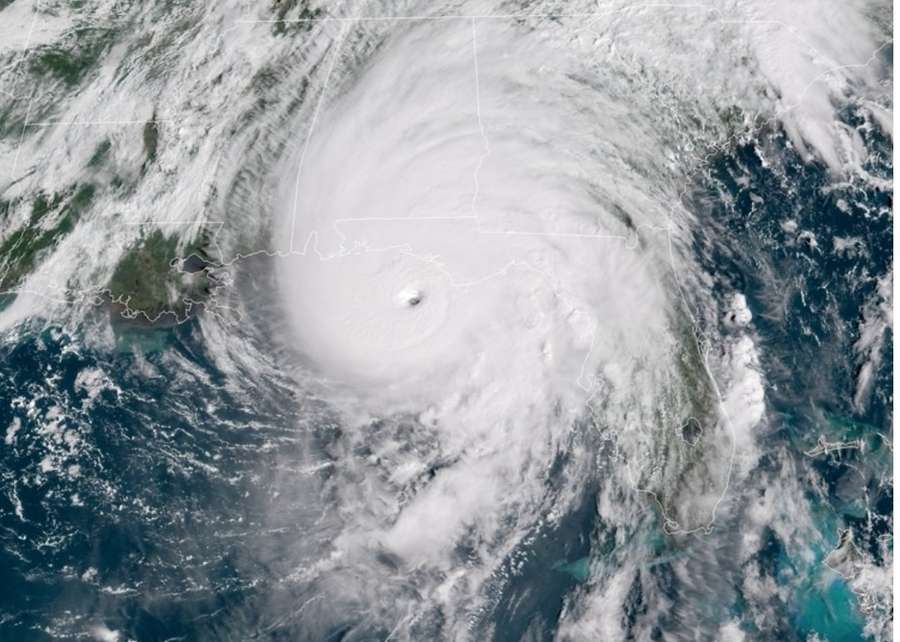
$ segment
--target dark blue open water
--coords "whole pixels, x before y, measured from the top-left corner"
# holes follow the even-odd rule
[[[77,333],[54,327],[23,326],[0,342],[0,428],[6,436],[0,455],[0,640],[94,639],[106,629],[119,632],[122,640],[313,640],[302,618],[287,617],[308,596],[283,580],[295,569],[291,557],[311,518],[302,499],[307,475],[290,465],[303,451],[307,436],[295,427],[299,409],[288,388],[254,380],[252,374],[218,372],[197,321],[169,329],[117,326],[119,349],[99,351]],[[734,517],[722,525],[721,548],[710,553],[703,537],[672,538],[656,528],[646,566],[655,588],[633,582],[624,616],[630,634],[661,598],[670,605],[649,629],[650,639],[668,639],[666,631],[692,616],[713,623],[736,618],[749,640],[864,640],[867,619],[851,586],[822,564],[846,528],[869,565],[890,565],[892,517],[891,420],[892,352],[888,335],[871,388],[862,405],[853,404],[860,363],[854,352],[865,306],[878,297],[878,281],[892,266],[891,193],[859,180],[838,184],[821,163],[802,161],[779,129],[769,127],[758,137],[712,156],[686,202],[700,221],[695,250],[719,293],[743,291],[752,310],[766,384],[768,428],[760,438],[764,456],[750,483],[734,490]],[[616,560],[607,526],[597,521],[592,488],[584,488],[584,501],[552,531],[535,533],[527,558],[484,616],[494,640],[551,639],[565,600],[576,598],[595,558]],[[729,565],[729,537],[740,537],[740,505],[754,500],[748,489],[783,475],[787,461],[803,492],[796,500],[814,516],[817,537],[810,536],[811,558],[769,529],[757,555],[747,565]],[[891,179],[891,142],[848,107],[844,121],[860,131],[870,155],[865,169],[873,176]],[[325,625],[321,639],[384,639],[385,630],[347,633],[362,614],[349,609],[344,624]],[[675,563],[718,559],[707,585],[684,586]],[[831,442],[863,441],[867,447],[808,457],[821,435]],[[749,573],[784,589],[761,599],[745,593],[744,577]],[[854,251],[834,252],[833,238],[854,238]],[[308,426],[324,442],[336,427]],[[441,630],[439,620],[423,627],[423,639]],[[85,373],[100,372],[93,385],[83,385]]]

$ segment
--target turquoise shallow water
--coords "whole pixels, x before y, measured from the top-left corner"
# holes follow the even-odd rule
[[[859,367],[851,357],[863,303],[879,286],[873,275],[885,273],[891,267],[891,193],[856,184],[832,188],[827,170],[800,161],[791,151],[778,151],[778,133],[759,147],[779,162],[766,167],[750,146],[714,164],[714,184],[732,194],[733,205],[723,208],[712,204],[716,221],[726,221],[723,236],[733,235],[731,242],[712,243],[704,248],[724,281],[740,285],[747,294],[761,341],[761,360],[768,379],[767,400],[771,409],[772,430],[762,441],[768,454],[761,467],[777,468],[787,456],[798,462],[793,472],[805,482],[802,502],[811,517],[814,531],[807,533],[808,542],[801,548],[779,540],[773,532],[760,553],[760,562],[780,586],[791,587],[783,604],[792,636],[802,639],[814,634],[825,640],[869,640],[857,595],[843,578],[823,566],[824,557],[838,544],[840,530],[849,528],[859,551],[876,565],[888,564],[892,523],[892,459],[889,446],[892,410],[891,381],[892,355],[888,338],[868,403],[862,410],[854,405],[853,394]],[[793,220],[827,247],[835,237],[860,237],[867,249],[864,268],[859,259],[803,243],[787,244],[783,222]],[[890,177],[890,141],[876,131],[867,131],[866,140],[873,152],[873,172]],[[854,446],[810,457],[820,440]],[[852,212],[880,211],[883,216],[847,215],[847,202]],[[766,206],[758,208],[748,194],[762,195]],[[851,109],[846,114],[848,124],[861,122]],[[742,610],[754,610],[742,600]]]
[[[98,352],[60,329],[23,328],[7,337],[0,349],[0,426],[9,426],[0,464],[3,482],[0,580],[8,589],[0,606],[2,639],[49,640],[59,631],[83,631],[86,640],[97,621],[135,640],[305,639],[303,619],[279,621],[279,605],[302,603],[308,589],[282,583],[295,561],[281,556],[305,538],[306,506],[300,497],[275,499],[271,488],[307,484],[296,471],[277,470],[301,448],[298,437],[285,427],[292,400],[278,388],[246,378],[237,385],[215,367],[199,325],[191,323],[167,329],[124,328],[114,351]],[[790,182],[753,163],[750,148],[718,160],[723,181],[734,173],[737,158],[758,190],[792,188],[775,198],[773,211],[757,212],[752,226],[738,215],[743,191],[734,183],[735,210],[711,212],[720,220],[717,242],[697,249],[720,279],[738,281],[757,312],[772,429],[763,439],[760,479],[792,459],[803,490],[796,503],[811,519],[811,527],[785,542],[774,523],[749,567],[736,565],[728,554],[728,537],[741,537],[739,519],[712,538],[671,538],[659,528],[636,530],[625,541],[643,550],[646,577],[629,588],[627,625],[636,631],[663,598],[672,607],[652,625],[660,633],[679,624],[681,608],[707,623],[734,619],[751,639],[807,640],[811,634],[832,642],[870,639],[857,595],[846,581],[822,564],[843,529],[850,529],[865,564],[888,565],[882,540],[891,531],[891,458],[882,435],[889,434],[891,353],[884,354],[867,408],[861,412],[852,405],[854,365],[845,358],[860,308],[873,291],[874,281],[854,278],[841,259],[800,246],[786,249],[777,231],[784,216],[806,216],[802,223],[820,235],[851,234],[865,238],[869,275],[881,274],[889,263],[889,220],[846,216],[832,208],[841,191],[822,197],[825,169],[800,165],[785,152],[783,168]],[[550,639],[559,615],[621,560],[622,546],[597,518],[590,487],[578,509],[550,530],[536,532],[522,552],[526,556],[484,617],[495,640]],[[780,319],[764,314],[772,285],[755,266],[769,262],[802,286],[789,299]],[[363,612],[349,604],[329,638],[369,639],[353,626]],[[821,433],[830,441],[862,440],[868,446],[808,458]],[[746,593],[750,572],[785,589],[764,598]],[[890,195],[853,188],[872,208],[887,207]],[[78,378],[95,370],[104,382],[93,393]],[[710,568],[709,550],[722,547]],[[881,149],[887,142],[876,137],[871,144]],[[377,639],[378,627],[364,630]]]
[[[381,443],[355,443],[321,401],[291,382],[270,322],[250,318],[224,339],[230,347],[250,345],[273,358],[268,369],[248,360],[233,368],[222,368],[223,339],[195,318],[172,328],[123,323],[104,308],[68,327],[29,321],[1,336],[0,357],[0,641],[35,642],[62,640],[349,642],[389,639],[399,603],[421,605],[411,639],[427,642],[451,638],[446,616],[434,608],[427,588],[453,571],[475,574],[482,569],[477,536],[467,532],[455,546],[452,570],[407,567],[387,550],[326,567],[346,512],[368,518],[367,507],[341,501],[372,481],[355,466],[376,458]],[[747,476],[730,488],[713,528],[688,535],[667,533],[658,504],[629,488],[604,496],[621,458],[603,434],[574,425],[569,447],[589,453],[590,470],[569,510],[531,526],[484,582],[483,603],[465,614],[466,632],[474,640],[538,642],[559,639],[567,619],[607,603],[624,640],[715,640],[726,627],[751,642],[880,641],[891,618],[888,588],[858,583],[862,570],[880,571],[892,566],[892,329],[886,329],[869,392],[856,399],[861,363],[855,350],[867,308],[879,300],[879,281],[892,270],[892,142],[852,99],[839,115],[865,152],[864,169],[873,180],[837,178],[819,161],[803,159],[778,123],[761,124],[754,136],[718,147],[693,174],[682,204],[696,219],[691,251],[720,310],[735,291],[746,295],[765,393],[765,417],[752,442],[762,455]],[[372,422],[371,436],[395,428],[408,452],[426,452],[429,433]],[[571,471],[572,452],[559,452],[543,479],[549,495]],[[610,498],[634,523],[613,524],[601,518],[600,497]],[[825,565],[842,545],[841,532],[852,541],[840,574]],[[425,461],[425,488],[449,461]],[[854,239],[851,251],[835,251],[837,239]],[[853,446],[817,452],[820,442]],[[599,639],[590,628],[570,639]],[[96,340],[97,327],[112,334],[111,341]],[[383,584],[366,584],[375,572]],[[0,294],[0,309],[13,299]]]
[[[815,633],[824,639],[838,641],[845,640],[849,641],[866,639],[863,633],[864,622],[858,611],[856,596],[841,577],[826,577],[821,580],[826,587],[813,589],[800,597],[800,605],[796,625],[800,633]]]

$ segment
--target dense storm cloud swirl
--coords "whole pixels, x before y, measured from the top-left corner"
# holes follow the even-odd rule
[[[892,33],[890,4],[883,0],[724,0],[720,2],[316,0],[192,3],[17,2],[0,4],[0,143],[0,479],[0,554],[9,589],[0,603],[1,639],[406,641],[890,640],[892,544]]]
[[[290,254],[276,266],[283,302],[303,358],[348,418],[354,442],[378,441],[363,472],[363,488],[346,489],[370,516],[350,525],[334,546],[344,555],[387,553],[404,569],[423,568],[446,575],[429,591],[475,599],[502,560],[538,528],[571,509],[591,477],[591,455],[571,448],[577,431],[611,431],[625,461],[622,472],[632,485],[660,498],[673,531],[689,531],[710,525],[728,481],[732,436],[675,271],[682,269],[676,219],[680,176],[665,164],[666,150],[651,119],[641,119],[617,87],[590,75],[578,56],[506,21],[433,20],[400,29],[341,89],[325,95],[313,129],[282,174],[276,240]],[[373,424],[407,421],[423,452],[404,453],[406,435],[377,435]],[[479,565],[460,575],[460,547],[464,542]]]

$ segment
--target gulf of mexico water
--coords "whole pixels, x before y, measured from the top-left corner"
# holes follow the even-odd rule
[[[24,280],[2,294],[0,357],[0,640],[33,640],[847,640],[890,640],[892,560],[892,141],[889,129],[891,46],[868,41],[890,11],[877,3],[847,3],[842,40],[815,40],[832,26],[817,9],[795,24],[824,54],[863,70],[829,93],[795,40],[780,50],[768,32],[728,32],[734,23],[758,24],[778,7],[747,2],[714,9],[532,6],[404,7],[306,6],[225,5],[221,8],[131,7],[106,16],[100,7],[36,8],[41,27],[24,43],[26,80],[45,90],[28,101],[3,102],[15,125],[31,110],[96,125],[13,127],[15,156],[3,191],[0,248],[36,246],[20,258]],[[215,274],[214,293],[170,324],[123,317],[116,264],[141,268],[134,281],[159,294],[151,249],[127,260],[143,225],[157,230]],[[464,228],[367,229],[382,209],[446,216],[448,198]],[[72,192],[88,195],[80,213],[47,237],[15,227]],[[312,240],[286,252],[279,226],[291,215]],[[413,280],[399,291],[423,293],[415,306],[396,306],[395,275]],[[84,37],[70,65],[55,52],[77,33]],[[214,244],[173,228],[191,223],[214,230]],[[494,283],[507,265],[527,266],[491,290],[464,281]],[[285,184],[296,191],[291,209],[272,194]],[[479,234],[505,226],[513,232],[488,245]],[[325,287],[310,287],[306,270],[317,269]],[[115,27],[89,48],[105,19]],[[448,287],[434,265],[459,278]],[[167,98],[149,109],[147,90]],[[548,228],[537,235],[526,212]]]

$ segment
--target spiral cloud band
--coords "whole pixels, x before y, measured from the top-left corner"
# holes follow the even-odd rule
[[[356,80],[325,95],[307,139],[283,174],[277,238],[288,238],[290,251],[277,268],[287,313],[308,366],[324,378],[364,436],[373,418],[411,416],[429,435],[426,458],[391,462],[378,528],[364,546],[388,550],[405,564],[452,570],[460,541],[472,539],[480,557],[499,560],[535,525],[581,496],[577,476],[555,493],[547,492],[547,476],[580,421],[620,433],[620,447],[627,449],[629,483],[663,495],[673,530],[690,530],[708,525],[727,482],[731,437],[673,270],[680,269],[676,248],[679,175],[664,164],[667,151],[651,121],[636,120],[624,86],[598,89],[579,57],[507,21],[458,19],[419,22],[402,30],[360,70]],[[681,432],[688,420],[700,427],[712,466],[686,470],[692,456]],[[392,493],[431,478],[424,489],[401,502]],[[671,486],[679,479],[687,490],[676,502]],[[363,537],[361,528],[344,543],[351,551]]]
[[[622,640],[890,639],[890,486],[892,214],[891,9],[885,0],[724,0],[715,2],[318,0],[194,3],[17,2],[0,9],[0,414],[5,511],[0,511],[10,586],[0,630],[93,639],[618,641]]]

